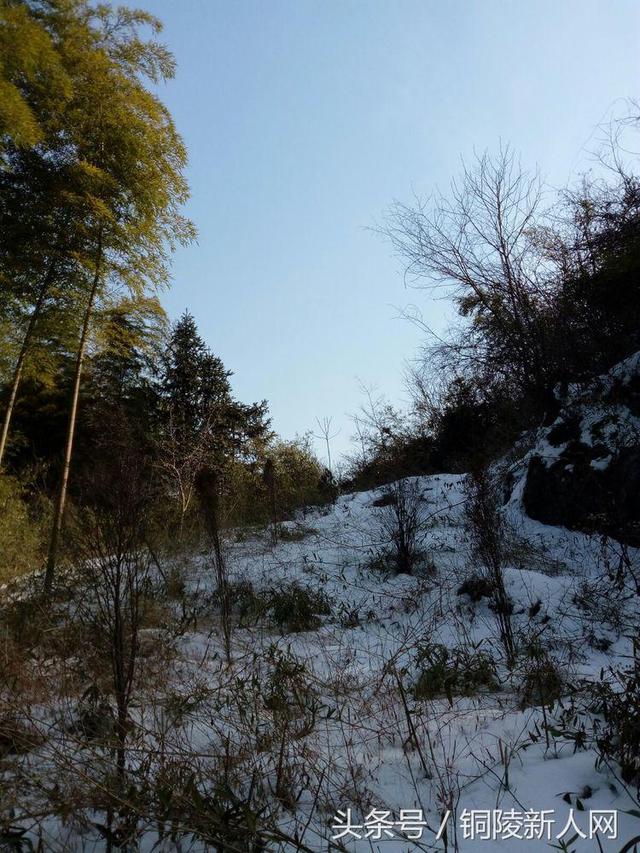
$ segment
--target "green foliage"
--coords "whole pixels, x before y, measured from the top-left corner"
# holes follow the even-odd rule
[[[187,156],[170,116],[158,98],[144,86],[145,77],[155,82],[174,73],[170,56],[153,41],[143,41],[136,32],[141,25],[160,26],[150,15],[102,6],[95,11],[86,0],[47,0],[36,11],[29,3],[15,5],[44,42],[55,45],[55,59],[69,84],[53,104],[42,105],[37,116],[41,138],[36,150],[7,145],[2,175],[3,191],[1,254],[4,260],[3,273],[29,308],[42,292],[57,301],[76,286],[85,293],[99,262],[102,274],[100,293],[108,283],[118,284],[137,294],[167,281],[167,251],[174,243],[191,239],[193,228],[177,211],[188,195],[182,172]]]
[[[265,688],[263,701],[265,708],[271,712],[274,723],[274,728],[284,734],[289,734],[295,739],[306,736],[313,731],[322,703],[312,685],[312,677],[305,664],[289,652],[285,652],[275,646],[267,650],[266,657],[272,665]]]
[[[280,527],[280,522],[291,518],[296,511],[329,504],[337,498],[338,488],[330,473],[319,461],[313,452],[306,437],[289,442],[273,439],[273,435],[267,435],[265,440],[251,442],[248,447],[253,449],[253,455],[243,460],[233,460],[227,469],[226,482],[234,500],[230,506],[229,522],[235,524],[271,523],[274,527],[274,532],[277,537],[287,528]],[[286,531],[282,538],[287,539],[289,535]]]
[[[219,421],[226,416],[231,405],[229,377],[231,373],[225,369],[221,361],[209,351],[199,333],[193,316],[186,311],[172,329],[162,359],[161,388],[165,403],[166,414],[179,442],[196,441],[202,431],[213,429],[212,419],[215,415]]]
[[[313,590],[295,581],[284,585],[263,590],[256,590],[250,581],[240,581],[229,585],[229,598],[241,624],[255,624],[261,621],[267,621],[278,627],[284,633],[292,633],[315,630],[322,624],[322,616],[331,615],[331,605],[327,596],[320,590]]]
[[[565,687],[564,681],[555,662],[546,654],[538,653],[528,661],[525,667],[524,676],[521,688],[521,697],[524,705],[551,705],[560,698]]]
[[[150,15],[103,5],[95,8],[86,0],[45,0],[41,3],[19,2],[11,5],[9,17],[19,16],[27,31],[22,53],[36,52],[38,86],[48,82],[41,66],[45,59],[59,69],[67,86],[49,86],[50,97],[41,100],[26,92],[37,123],[38,146],[25,146],[5,134],[0,175],[0,277],[8,295],[0,307],[25,329],[12,379],[14,391],[29,373],[42,385],[45,374],[62,384],[71,377],[78,386],[96,310],[110,306],[114,291],[128,292],[135,302],[168,281],[168,256],[176,243],[189,241],[194,235],[193,226],[178,212],[189,192],[182,173],[187,154],[167,109],[146,85],[170,77],[174,69],[169,53],[152,40],[143,41],[137,31],[145,25],[157,32],[161,25]],[[56,542],[66,495],[66,480],[63,476],[49,562],[53,570]],[[73,395],[69,419],[69,455],[73,444],[77,395]],[[73,354],[75,365],[72,373],[60,369],[60,358]],[[28,65],[17,76],[27,90],[31,79]]]
[[[154,781],[149,804],[144,803],[158,823],[162,839],[179,848],[182,840],[189,846],[196,839],[214,848],[223,849],[227,847],[239,853],[249,853],[264,848],[265,841],[262,832],[263,814],[265,807],[256,803],[257,796],[252,789],[246,794],[239,783],[236,788],[226,776],[230,774],[225,766],[225,777],[217,779],[213,785],[186,759],[178,756],[164,762]]]
[[[41,531],[37,521],[30,517],[27,506],[21,495],[21,490],[17,481],[4,475],[0,475],[0,583],[4,583],[38,567],[42,555],[41,546]]]
[[[71,85],[49,33],[26,3],[11,3],[4,0],[0,5],[0,157],[5,146],[32,147],[43,138],[42,113],[46,110],[65,102],[71,94]]]
[[[178,509],[178,539],[182,541],[185,520],[197,494],[202,515],[218,529],[229,523],[235,496],[232,488],[243,479],[238,474],[238,466],[255,465],[265,443],[270,436],[266,402],[245,405],[234,399],[229,381],[230,373],[219,358],[213,355],[200,336],[193,317],[186,312],[172,329],[162,357],[159,385],[159,410],[156,453],[168,495],[175,501]]]
[[[476,647],[470,648],[463,646],[452,649],[438,643],[425,642],[420,646],[416,660],[419,670],[419,674],[412,688],[413,697],[417,700],[431,699],[444,695],[451,701],[453,696],[458,695],[466,696],[472,695],[480,689],[491,690],[498,686],[495,663],[490,655]]]
[[[614,666],[601,670],[597,681],[583,681],[573,686],[566,699],[559,699],[555,705],[553,719],[545,724],[545,736],[573,744],[574,752],[594,748],[598,756],[596,767],[606,767],[627,786],[635,788],[635,800],[640,794],[640,682],[638,676],[638,643],[635,639],[633,657],[629,666]],[[542,734],[538,731],[530,733],[532,741],[538,740]],[[630,812],[637,817],[640,813]]]
[[[321,590],[315,591],[294,581],[289,585],[274,589],[269,592],[268,609],[271,619],[284,633],[291,633],[315,630],[322,624],[321,616],[328,616],[331,612],[330,600]]]
[[[640,680],[638,666],[638,648],[636,647],[634,665],[623,670],[613,673],[613,683],[602,680],[596,689],[596,701],[603,718],[603,725],[597,729],[596,742],[600,757],[605,762],[612,760],[619,765],[621,778],[626,784],[635,786],[637,793],[640,794]]]
[[[284,652],[273,645],[267,652],[266,657],[273,664],[264,692],[264,706],[276,716],[285,717],[293,716],[292,711],[292,706],[299,705],[299,699],[308,689],[310,675],[304,663],[296,658],[288,652]]]
[[[264,475],[265,485],[269,491],[273,490],[277,520],[289,517],[296,509],[320,505],[332,501],[336,496],[336,488],[331,478],[312,450],[309,436],[301,436],[292,441],[279,441],[269,447]]]
[[[266,402],[244,405],[233,398],[229,379],[232,374],[205,344],[198,331],[193,316],[186,312],[172,329],[163,354],[159,389],[162,400],[163,430],[172,445],[181,453],[193,452],[194,447],[201,447],[208,463],[221,473],[232,459],[245,457],[253,459],[261,444],[269,437]]]

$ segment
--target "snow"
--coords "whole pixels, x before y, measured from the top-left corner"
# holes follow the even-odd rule
[[[586,383],[570,385],[557,418],[549,427],[541,427],[532,446],[520,464],[519,470],[523,471],[523,465],[534,455],[539,456],[547,466],[559,459],[570,443],[569,439],[553,443],[548,439],[554,429],[573,419],[577,420],[579,427],[579,442],[597,453],[599,448],[601,455],[595,457],[589,465],[596,470],[606,469],[620,448],[637,446],[640,434],[640,417],[628,406],[616,399],[616,387],[626,388],[640,377],[640,351],[615,365],[610,371]]]
[[[263,617],[233,626],[231,666],[225,667],[218,613],[213,602],[217,582],[210,553],[184,555],[174,566],[184,577],[187,598],[197,611],[197,624],[171,638],[172,654],[155,682],[151,673],[135,713],[140,728],[151,732],[172,714],[160,674],[169,682],[173,704],[182,707],[176,738],[199,760],[218,753],[225,742],[268,775],[269,747],[256,748],[256,737],[268,734],[275,718],[264,699],[280,686],[279,662],[292,660],[302,665],[313,708],[313,724],[293,738],[286,753],[297,773],[296,803],[281,811],[281,830],[290,835],[304,827],[304,844],[311,850],[328,851],[337,811],[351,809],[357,824],[375,807],[398,821],[401,810],[422,809],[428,826],[419,842],[400,838],[342,840],[343,850],[388,853],[446,849],[436,833],[449,810],[449,851],[455,830],[460,851],[547,850],[573,811],[578,827],[588,830],[588,809],[618,810],[618,839],[580,840],[569,849],[615,851],[640,830],[639,818],[626,813],[635,804],[611,768],[602,765],[591,745],[576,751],[570,739],[544,735],[544,723],[557,722],[563,708],[544,709],[523,693],[523,662],[509,672],[497,634],[496,617],[485,598],[474,604],[457,590],[477,569],[464,526],[465,477],[443,474],[409,480],[419,496],[428,564],[413,576],[385,574],[371,562],[385,542],[380,521],[387,509],[373,506],[386,489],[344,495],[330,508],[315,509],[282,525],[286,532],[275,544],[268,529],[231,533],[224,547],[230,582],[266,592],[293,583],[326,597],[331,609],[309,630],[288,634]],[[528,519],[522,507],[524,473],[532,453],[551,461],[560,457],[564,446],[548,442],[549,428],[539,430],[510,469],[514,486],[502,512],[509,531],[509,558],[504,568],[505,588],[513,604],[513,627],[521,647],[537,640],[564,679],[563,706],[570,707],[571,684],[607,677],[611,667],[628,665],[631,648],[630,630],[638,627],[637,598],[616,592],[606,572],[619,558],[618,544]],[[420,674],[419,651],[436,643],[488,653],[495,661],[498,683],[455,695],[416,700],[411,691]],[[635,432],[637,419],[607,399],[615,380],[626,384],[640,366],[640,353],[588,388],[575,386],[555,425],[572,412],[580,412],[581,441],[589,443],[612,441]],[[462,820],[469,810],[553,812],[555,822],[552,839],[465,839]],[[61,850],[80,850],[88,839],[73,822],[58,825],[52,817],[46,824]],[[146,628],[142,639],[148,648],[168,641],[164,628]],[[176,849],[160,845],[150,825],[140,849]],[[43,763],[54,759],[47,743],[30,760]],[[605,467],[610,456],[593,459],[594,467]],[[628,550],[634,567],[640,565],[640,553]]]
[[[458,821],[464,809],[553,810],[559,832],[568,818],[570,806],[561,795],[592,790],[584,809],[631,809],[632,803],[608,770],[596,767],[596,754],[590,750],[574,753],[572,743],[556,741],[547,749],[543,737],[533,744],[527,734],[543,724],[540,707],[522,708],[516,685],[501,665],[501,689],[472,696],[410,703],[414,727],[431,743],[427,763],[434,778],[426,779],[418,751],[407,744],[410,733],[393,673],[398,673],[408,689],[416,674],[415,647],[425,640],[442,642],[450,648],[463,643],[490,650],[497,660],[503,656],[496,638],[495,618],[484,600],[473,607],[455,591],[474,568],[462,524],[463,478],[457,475],[439,475],[416,480],[423,495],[423,513],[429,524],[425,545],[435,565],[435,575],[383,577],[366,568],[366,561],[379,537],[376,519],[385,510],[372,507],[381,490],[343,496],[330,511],[314,511],[300,520],[301,529],[312,531],[301,541],[268,545],[263,537],[230,546],[229,559],[233,579],[251,580],[258,590],[294,580],[328,595],[335,613],[354,610],[367,615],[357,627],[343,627],[337,618],[328,618],[318,630],[282,636],[263,625],[234,631],[235,655],[242,659],[270,646],[286,650],[305,664],[328,705],[341,707],[339,717],[309,737],[319,764],[334,762],[344,777],[355,762],[364,778],[362,801],[397,816],[401,809],[422,808],[430,828],[439,827],[448,795],[460,789],[456,813]],[[505,572],[505,585],[514,605],[516,631],[540,635],[569,683],[576,678],[597,678],[601,668],[623,661],[630,650],[629,640],[613,629],[595,625],[612,642],[606,654],[588,647],[589,621],[572,600],[586,580],[596,581],[602,566],[601,542],[584,535],[542,525],[523,516],[518,501],[510,501],[504,512],[521,542],[526,544],[522,565],[509,565]],[[407,840],[389,839],[377,843],[370,838],[346,843],[347,849],[394,852],[420,848]],[[195,633],[182,639],[182,654],[195,663],[212,654],[211,637]],[[305,841],[313,849],[326,850],[330,815],[324,815],[324,826],[313,821]],[[203,590],[211,580],[205,560],[196,560],[190,570],[189,585]],[[501,841],[463,839],[458,826],[460,850],[495,850]],[[629,838],[637,829],[636,818],[619,813],[619,839]],[[516,840],[518,850],[542,849],[545,840]],[[363,816],[356,803],[342,797],[333,806]],[[432,849],[445,849],[426,829],[421,842]],[[604,850],[618,850],[621,843],[601,839]],[[537,601],[542,605],[533,620],[527,613]],[[585,829],[586,813],[576,811],[576,820]]]

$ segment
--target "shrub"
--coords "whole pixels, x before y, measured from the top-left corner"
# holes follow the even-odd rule
[[[279,728],[288,727],[292,737],[302,737],[313,731],[320,703],[311,685],[310,675],[304,663],[289,653],[272,646],[267,652],[267,658],[273,666],[264,689],[264,707],[271,712],[274,721]],[[296,723],[295,732],[290,725]]]
[[[291,442],[279,441],[270,448],[263,474],[263,489],[266,493],[266,505],[269,509],[270,520],[275,524],[284,518],[288,518],[297,510],[333,502],[337,496],[337,489],[330,472],[326,471],[313,452],[309,436],[302,436]]]
[[[228,595],[230,603],[232,609],[237,613],[240,625],[256,624],[266,611],[267,605],[264,594],[260,594],[255,590],[253,585],[250,581],[242,580],[243,581],[230,582],[228,586]]]
[[[582,681],[572,690],[567,702],[558,701],[552,724],[546,726],[547,732],[555,738],[574,743],[574,750],[594,748],[598,756],[596,767],[605,766],[614,772],[625,785],[634,787],[636,804],[640,795],[640,680],[638,664],[638,646],[636,641],[633,658],[630,666],[601,669],[598,682]]]
[[[373,563],[399,574],[413,574],[420,566],[428,563],[427,555],[423,546],[426,535],[426,523],[422,514],[423,501],[420,489],[415,480],[404,479],[391,484],[388,488],[378,516],[378,534],[382,542],[379,553]]]
[[[261,794],[251,786],[245,791],[230,778],[227,766],[217,768],[221,776],[212,784],[189,757],[177,756],[165,761],[153,782],[148,810],[155,818],[161,839],[169,849],[193,848],[194,840],[201,843],[204,849],[231,850],[241,853],[265,849],[266,840],[263,836],[263,825],[267,824],[264,805],[258,801]]]
[[[362,627],[361,615],[357,606],[350,607],[346,602],[340,602],[338,608],[337,618],[341,627],[347,630]]]
[[[624,630],[626,622],[622,596],[612,583],[610,578],[591,581],[586,579],[582,580],[572,598],[573,603],[584,613],[584,617],[590,621],[591,626],[600,630],[606,626],[611,628],[615,631],[620,632]]]
[[[458,647],[451,650],[439,643],[427,643],[420,648],[417,661],[421,671],[412,689],[415,700],[431,699],[445,694],[450,701],[454,695],[472,695],[480,688],[495,689],[497,685],[496,667],[491,656],[477,647]]]
[[[491,599],[494,595],[495,587],[491,580],[478,574],[473,574],[463,582],[457,591],[457,595],[467,595],[473,603],[478,603],[484,597]]]
[[[42,739],[40,734],[11,710],[6,710],[0,718],[0,758],[9,755],[17,755],[31,751],[41,743]]]
[[[521,692],[522,704],[550,706],[561,697],[564,687],[564,681],[555,662],[545,654],[540,654],[529,661],[525,669]]]
[[[626,784],[635,786],[640,794],[640,678],[636,659],[634,667],[613,673],[615,684],[603,681],[598,685],[597,694],[599,707],[604,723],[596,738],[597,747],[601,760],[606,761],[613,759],[620,767],[621,778]]]
[[[274,623],[286,633],[292,633],[313,630],[320,626],[321,622],[320,616],[331,614],[331,609],[329,599],[323,592],[311,590],[294,581],[289,586],[271,590],[268,595],[268,608],[269,614]]]
[[[315,630],[322,623],[321,616],[328,616],[331,612],[330,600],[323,592],[312,590],[295,581],[281,587],[264,590],[256,590],[250,581],[240,581],[230,584],[229,597],[233,609],[237,615],[241,625],[254,625],[261,621],[267,620],[281,629],[283,633],[292,633]]]
[[[504,649],[508,665],[513,665],[515,658],[515,642],[511,620],[512,605],[506,592],[504,580],[506,529],[504,520],[499,510],[498,484],[487,469],[480,469],[468,475],[465,485],[466,498],[465,507],[465,528],[471,544],[472,554],[484,568],[493,590],[490,606],[496,615],[500,639]]]
[[[29,517],[28,509],[22,498],[20,487],[17,481],[6,476],[0,476],[0,583],[4,583],[35,568],[41,560],[39,529],[37,523]]]
[[[312,685],[310,675],[304,663],[287,651],[279,650],[275,645],[266,650],[266,659],[272,666],[267,682],[264,686],[263,699],[265,709],[270,712],[271,725],[260,734],[261,749],[270,751],[276,762],[273,792],[280,805],[289,810],[294,810],[308,782],[308,773],[305,761],[292,747],[292,742],[305,738],[314,731],[323,704]]]
[[[168,599],[178,600],[184,598],[186,591],[186,583],[184,571],[177,564],[172,563],[163,580],[164,593]]]

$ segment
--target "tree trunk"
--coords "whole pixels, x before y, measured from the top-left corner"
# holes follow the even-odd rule
[[[2,431],[0,438],[0,469],[1,471],[9,432],[10,425],[19,387],[21,381],[24,364],[33,332],[39,318],[43,304],[54,274],[54,268],[53,263],[42,284],[27,327],[14,372],[11,390],[3,422]]]
[[[98,240],[95,271],[89,298],[85,312],[80,340],[77,354],[72,399],[67,432],[65,454],[61,481],[55,509],[54,518],[50,539],[45,576],[45,592],[49,592],[52,587],[55,572],[60,533],[62,529],[70,468],[72,456],[82,371],[88,336],[89,328],[101,275],[102,263],[102,226],[98,233]]]
[[[220,600],[221,625],[226,663],[231,664],[231,606],[229,585],[225,560],[220,535],[218,490],[217,473],[209,467],[204,467],[197,476],[196,483],[206,526],[214,549],[214,560]]]

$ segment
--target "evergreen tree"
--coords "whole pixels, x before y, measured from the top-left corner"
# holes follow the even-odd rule
[[[209,481],[216,479],[218,491],[223,489],[224,478],[231,460],[250,457],[259,444],[269,438],[266,402],[244,405],[233,398],[229,379],[232,374],[225,368],[221,360],[210,352],[199,334],[193,317],[185,312],[172,331],[162,362],[161,383],[163,422],[159,447],[160,463],[167,477],[171,491],[178,496],[180,515],[179,529],[182,534],[185,516],[191,504],[198,478],[206,469]]]
[[[198,332],[194,317],[185,312],[172,331],[163,359],[162,388],[168,416],[181,441],[185,443],[196,437],[210,415],[208,404],[213,398],[226,399],[230,396],[229,372],[224,370],[220,361],[210,354]]]

